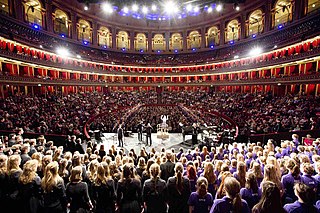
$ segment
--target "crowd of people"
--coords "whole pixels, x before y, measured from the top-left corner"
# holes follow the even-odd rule
[[[186,150],[163,149],[156,151],[153,147],[148,153],[143,146],[138,154],[133,149],[128,151],[113,145],[109,150],[105,150],[103,145],[97,146],[88,141],[86,150],[79,150],[76,144],[76,136],[69,137],[64,146],[57,147],[53,141],[46,141],[44,136],[34,139],[23,138],[23,131],[9,138],[5,138],[0,145],[0,204],[2,208],[14,212],[36,213],[41,212],[103,212],[138,213],[142,212],[157,213],[207,213],[243,212],[266,213],[271,211],[278,212],[299,212],[303,213],[320,212],[320,138],[308,145],[301,142],[298,135],[294,134],[291,141],[283,141],[280,146],[276,146],[274,141],[270,140],[264,145],[259,142],[243,144],[236,143],[212,147],[210,151],[205,147]]]
[[[285,96],[277,97],[267,93],[262,94],[211,92],[200,90],[196,91],[164,91],[160,92],[152,91],[133,91],[129,92],[119,91],[113,91],[105,94],[99,93],[84,93],[64,95],[47,94],[43,96],[17,95],[8,97],[0,100],[0,130],[14,130],[18,128],[23,128],[25,132],[44,133],[50,133],[66,135],[70,134],[81,135],[86,122],[92,117],[102,113],[111,112],[103,117],[97,118],[91,125],[92,130],[99,129],[109,132],[115,132],[120,121],[129,131],[136,131],[135,126],[142,120],[156,124],[160,123],[159,119],[162,114],[169,115],[169,126],[175,131],[179,132],[181,123],[185,126],[190,125],[194,122],[209,125],[222,125],[220,120],[208,115],[209,111],[215,111],[231,118],[239,127],[239,133],[244,135],[319,129],[320,125],[319,115],[320,111],[320,102],[318,97],[299,95],[294,96],[289,94]],[[183,106],[192,109],[192,113],[181,110],[181,107],[170,106],[162,107],[157,106],[151,107],[141,107],[126,118],[122,117],[124,113],[120,109],[125,106],[127,110],[145,104],[170,104]],[[119,109],[118,113],[111,113],[115,109]]]

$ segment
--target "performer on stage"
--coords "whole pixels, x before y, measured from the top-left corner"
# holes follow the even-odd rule
[[[140,121],[140,122],[137,127],[138,135],[138,139],[140,143],[142,140],[143,125],[143,121]]]
[[[148,137],[150,141],[150,147],[152,145],[152,141],[151,136],[153,128],[152,127],[150,124],[149,122],[146,128],[146,145],[148,145]]]
[[[196,123],[193,123],[192,128],[192,143],[193,145],[197,144],[198,130],[199,132],[198,127]]]
[[[117,131],[119,145],[117,146],[122,147],[123,147],[123,142],[124,132],[122,126],[122,124],[120,124]]]
[[[167,123],[166,122],[168,119],[168,115],[161,115],[162,125],[163,128],[166,128],[167,127]]]

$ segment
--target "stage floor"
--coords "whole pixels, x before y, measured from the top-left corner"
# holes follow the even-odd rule
[[[124,147],[127,151],[131,149],[135,149],[134,150],[137,155],[142,147],[146,147],[146,150],[149,151],[154,147],[156,151],[160,151],[164,146],[167,150],[168,149],[174,148],[176,153],[178,151],[179,147],[188,148],[190,148],[188,146],[181,144],[183,142],[183,138],[181,133],[169,133],[169,138],[164,140],[157,138],[157,134],[155,133],[152,134],[152,146],[146,146],[145,138],[147,137],[143,136],[143,140],[140,144],[138,140],[138,135],[137,133],[133,133],[132,135],[128,137],[124,137]],[[112,145],[114,145],[118,148],[118,141],[117,134],[115,133],[102,133],[104,137],[101,137],[101,141],[98,146],[98,149],[100,144],[104,144],[106,152]],[[185,140],[190,140],[192,136],[190,135],[186,135]]]

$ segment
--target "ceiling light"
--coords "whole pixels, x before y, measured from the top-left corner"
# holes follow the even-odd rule
[[[145,6],[143,6],[142,11],[145,15],[146,14],[148,13],[148,8]]]
[[[211,13],[213,9],[211,8],[213,7],[209,7],[207,11],[209,13]]]
[[[128,7],[124,7],[123,10],[124,13],[128,13],[129,11]]]
[[[254,56],[258,55],[262,53],[262,49],[260,47],[256,47],[252,49],[249,53],[250,56]]]
[[[2,8],[5,8],[5,5],[3,3]]]
[[[239,57],[240,56],[236,55],[235,54],[234,59],[238,59]]]
[[[277,45],[274,45],[273,49],[274,47],[274,49],[278,47]]]
[[[186,9],[189,13],[192,9],[192,6],[193,5],[189,4],[186,6]]]
[[[157,9],[156,5],[153,4],[151,7],[152,11],[156,11]]]
[[[199,12],[200,8],[198,6],[194,8],[194,12]]]
[[[88,6],[84,6],[84,10],[86,11],[90,8]]]
[[[312,4],[313,9],[316,5],[314,4]]]
[[[65,57],[70,55],[69,51],[67,51],[69,50],[63,47],[61,47],[57,49],[56,52],[58,55]]]
[[[237,5],[235,8],[236,11],[239,11],[240,9],[239,5],[238,7]]]
[[[76,55],[76,58],[81,59],[81,56],[80,55]]]
[[[132,9],[135,13],[138,9],[138,5],[134,4],[133,6],[132,4]]]
[[[222,9],[222,5],[220,4],[218,4],[216,8],[216,9],[219,13]]]
[[[164,6],[164,12],[166,12],[168,14],[173,14],[174,12],[178,12],[178,7],[173,1],[169,1],[165,3]]]
[[[102,8],[104,12],[111,13],[113,12],[113,8],[111,4],[107,2],[106,2],[102,4]]]

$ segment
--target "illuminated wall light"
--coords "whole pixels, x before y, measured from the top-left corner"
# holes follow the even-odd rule
[[[156,5],[153,4],[151,7],[151,10],[155,12],[157,9]]]
[[[235,54],[234,59],[238,59],[239,57],[240,56],[236,55]]]
[[[42,45],[39,46],[42,50],[43,46]]]
[[[214,45],[210,45],[210,48],[213,49],[214,47]]]
[[[274,47],[274,49],[278,47],[277,45],[274,45],[273,49]]]
[[[33,28],[37,30],[41,28],[40,27],[38,24],[33,24]]]
[[[142,11],[145,15],[146,14],[148,13],[148,8],[145,6],[143,6]]]
[[[123,52],[127,50],[126,49],[124,46],[122,49]]]
[[[63,34],[59,35],[63,38],[65,38],[65,35]]]
[[[145,51],[142,49],[140,49],[140,53],[143,53]]]
[[[228,42],[230,43],[228,44],[233,45],[234,43],[234,41],[232,40]]]
[[[107,49],[107,45],[103,45],[103,48],[106,49]]]
[[[192,48],[192,51],[196,51],[196,48]]]
[[[256,34],[254,34],[253,33],[252,38],[256,38]]]
[[[5,6],[6,5],[2,4],[2,8],[5,8]]]
[[[176,53],[178,53],[178,50],[176,49],[173,51]]]
[[[235,9],[236,11],[240,11],[240,7],[238,6],[236,6]]]
[[[277,26],[278,29],[282,29],[283,27],[283,25],[281,24]]]
[[[90,43],[87,41],[83,41],[84,46],[85,45],[88,45]]]
[[[123,10],[124,13],[128,13],[129,11],[128,7],[124,7]]]
[[[88,5],[84,6],[84,10],[86,11],[90,8],[87,6]]]
[[[81,59],[81,56],[80,55],[76,55],[76,58]]]
[[[313,9],[316,5],[314,4],[312,4]]]

